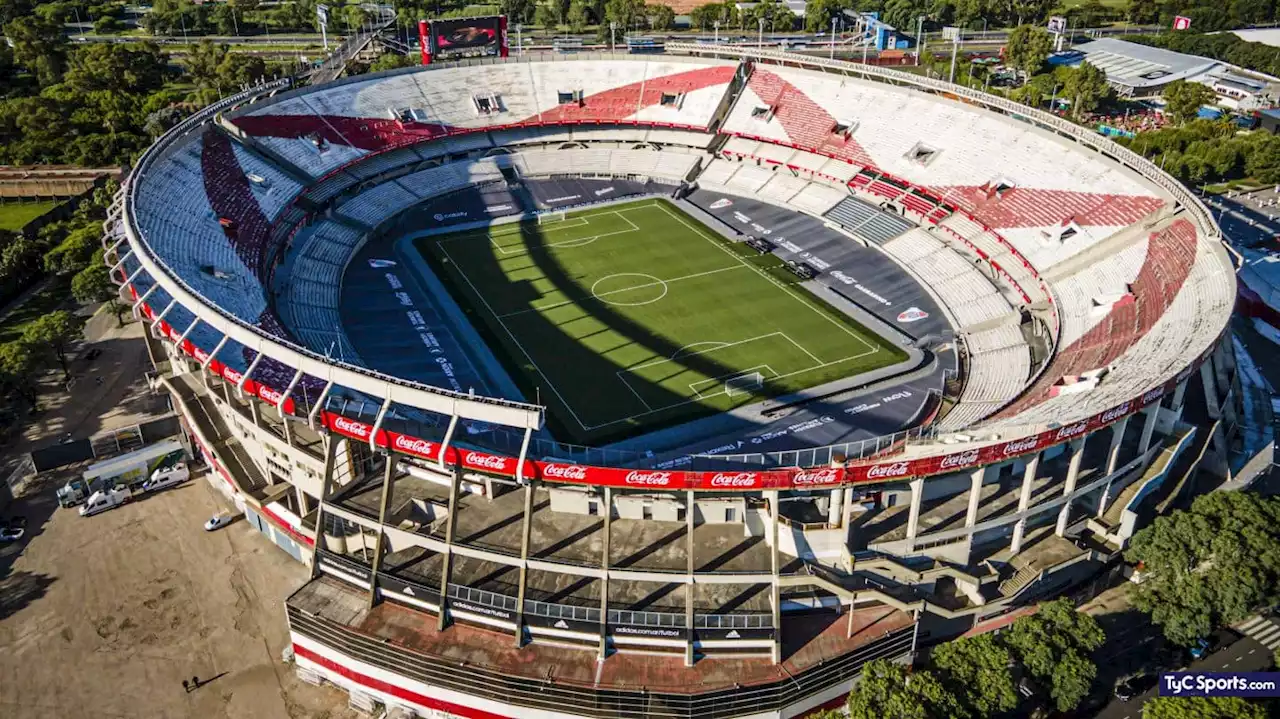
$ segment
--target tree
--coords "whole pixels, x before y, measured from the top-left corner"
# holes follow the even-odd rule
[[[76,301],[85,304],[105,301],[116,318],[118,326],[123,326],[122,316],[127,307],[118,301],[115,285],[111,282],[109,270],[102,260],[100,249],[92,262],[73,277],[71,285],[72,294]]]
[[[796,15],[785,5],[775,0],[762,0],[747,12],[748,22],[757,26],[760,20],[765,20],[765,30],[770,32],[781,31],[791,31],[796,21]]]
[[[853,0],[811,0],[807,4],[805,10],[805,29],[809,32],[816,33],[830,31],[832,19],[838,17],[844,9],[853,9]]]
[[[40,317],[27,326],[22,335],[22,340],[39,352],[51,353],[62,369],[64,382],[70,379],[69,367],[67,359],[67,354],[71,344],[83,336],[83,325],[75,316],[64,310],[58,310]]]
[[[692,24],[705,31],[713,30],[717,21],[725,28],[737,25],[739,21],[739,13],[735,4],[728,2],[710,3],[696,7],[689,13]]]
[[[1156,22],[1159,17],[1159,0],[1129,0],[1127,8],[1127,15],[1130,22],[1141,24],[1151,24]]]
[[[1106,79],[1106,72],[1087,62],[1082,62],[1077,68],[1069,70],[1064,79],[1061,95],[1071,100],[1073,116],[1078,117],[1080,112],[1089,112],[1093,110],[1111,95],[1112,90]]]
[[[1041,605],[1038,613],[1016,620],[1002,638],[1015,658],[1032,677],[1047,687],[1059,711],[1066,712],[1074,709],[1086,695],[1096,673],[1096,666],[1089,657],[1105,641],[1105,635],[1093,617],[1076,610],[1069,600],[1061,599]]]
[[[588,23],[589,16],[588,14],[589,2],[586,0],[572,0],[566,16],[566,20],[571,33],[580,33],[584,31]]]
[[[366,11],[359,5],[348,5],[343,8],[341,17],[346,26],[349,30],[359,30],[366,22],[368,18]]]
[[[392,52],[387,52],[377,58],[369,67],[369,72],[378,72],[414,66],[418,64],[418,59],[409,55],[402,55]]]
[[[147,93],[160,89],[168,77],[168,56],[153,42],[138,43],[96,43],[81,47],[71,55],[64,81],[79,93],[102,90],[121,93]]]
[[[884,21],[906,33],[915,34],[918,18],[928,13],[925,3],[921,0],[888,0],[885,4]]]
[[[1158,697],[1147,701],[1142,710],[1142,719],[1265,719],[1267,715],[1266,707],[1257,702],[1250,702],[1237,697]]]
[[[1012,661],[1011,653],[994,634],[983,634],[970,638],[964,638],[942,644],[935,648],[931,656],[931,665],[943,676],[943,682],[973,716],[984,717],[1007,713],[1017,706],[1018,696],[1009,667]]]
[[[624,34],[631,28],[637,26],[644,16],[645,10],[643,0],[608,0],[604,9],[604,21],[603,26],[612,23],[616,25],[616,31]],[[602,31],[608,33],[609,27],[602,27]]]
[[[60,24],[37,17],[23,17],[13,20],[4,26],[4,33],[12,45],[14,61],[34,74],[42,87],[57,83],[61,78],[66,58],[66,41],[62,33]]]
[[[1199,83],[1177,80],[1167,85],[1161,94],[1166,104],[1166,110],[1177,124],[1183,124],[1196,118],[1201,107],[1212,104],[1216,101],[1216,95],[1212,89]]]
[[[650,30],[667,30],[674,27],[675,19],[675,13],[669,6],[658,4],[646,5],[644,10],[647,18],[648,26]]]
[[[512,22],[529,22],[535,13],[536,3],[534,0],[499,0],[498,6],[501,14],[505,14],[510,18]]]
[[[1010,32],[1005,49],[1005,60],[1011,66],[1019,70],[1027,77],[1036,74],[1044,64],[1052,51],[1052,38],[1044,28],[1028,25],[1021,25]]]
[[[848,705],[850,719],[958,719],[967,716],[964,709],[937,677],[927,670],[910,671],[906,666],[877,659],[864,666],[861,679],[850,695]]]
[[[1189,511],[1175,511],[1136,533],[1125,555],[1128,561],[1142,564],[1145,579],[1132,594],[1134,606],[1150,614],[1171,641],[1188,646],[1209,633],[1213,627],[1245,619],[1256,607],[1280,602],[1280,499],[1264,497],[1251,492],[1216,492],[1196,498]]]
[[[50,273],[69,274],[77,273],[88,265],[96,250],[100,249],[102,229],[98,223],[91,222],[67,233],[57,246],[45,253],[43,261],[45,271]]]
[[[0,383],[15,392],[30,405],[34,406],[38,396],[35,380],[37,367],[34,353],[29,345],[20,340],[0,344]]]

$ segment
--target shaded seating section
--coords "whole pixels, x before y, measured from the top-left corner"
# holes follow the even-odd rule
[[[839,224],[853,234],[864,239],[873,244],[881,245],[916,226],[902,217],[882,212],[870,204],[849,196],[826,212],[826,218]]]
[[[1030,377],[1031,367],[1030,348],[1017,324],[1007,324],[964,335],[964,345],[967,352],[967,375],[959,402],[939,423],[938,428],[943,431],[960,430],[994,413],[1016,397],[1022,391]]]
[[[927,231],[918,228],[881,245],[883,250],[917,275],[924,284],[932,290],[952,315],[960,332],[968,327],[1001,319],[1011,315],[1013,308],[1005,297],[978,268],[953,251]]]
[[[742,196],[752,196],[773,204],[820,216],[847,196],[847,191],[822,180],[812,180],[781,166],[761,167],[749,161],[738,161],[722,159],[712,159],[697,176],[697,185],[708,189],[718,190]]]

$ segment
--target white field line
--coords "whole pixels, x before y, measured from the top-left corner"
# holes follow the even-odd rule
[[[510,338],[512,342],[545,380],[548,386],[556,395],[577,423],[585,430],[589,430],[577,415],[572,406],[560,393],[557,387],[551,381],[547,374],[542,370],[524,348],[504,322],[499,319],[499,323]],[[496,318],[498,316],[493,310],[482,292],[474,285],[460,265],[452,258],[445,246],[441,243],[440,249],[454,266],[484,305],[487,311]]]
[[[684,280],[740,269],[740,264],[708,271],[667,279],[660,279],[654,282],[648,282],[632,286],[600,293],[593,293],[591,297],[599,298],[643,288],[665,285]],[[498,316],[500,319],[530,312],[541,312],[570,304],[578,303],[588,298],[581,298],[564,300],[515,311]]]
[[[643,404],[648,411],[653,411],[653,408],[648,403],[630,384],[627,380],[625,374],[625,370],[621,370],[615,373],[620,382]]]
[[[689,388],[698,398],[702,400],[701,391],[697,386],[708,384],[725,386],[729,381],[749,375],[759,375],[762,385],[766,376],[762,369],[767,371],[769,379],[777,377],[777,373],[769,364],[762,364],[739,371],[716,377],[707,378],[688,384]]]
[[[723,252],[754,271],[762,277],[842,331],[868,348],[870,355],[880,351],[848,328],[817,308],[812,306],[809,302],[795,294],[765,273],[725,248],[716,240],[707,236],[702,230],[691,225],[662,205],[655,205],[669,216],[704,239]],[[857,357],[867,356],[864,354]]]

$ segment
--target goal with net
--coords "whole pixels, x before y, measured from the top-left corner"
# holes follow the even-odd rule
[[[539,225],[551,224],[565,221],[567,213],[563,210],[550,210],[538,214],[537,217]]]

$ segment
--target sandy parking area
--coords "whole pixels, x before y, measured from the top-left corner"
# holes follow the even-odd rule
[[[202,476],[182,486],[87,519],[55,505],[52,488],[63,479],[44,480],[15,502],[7,514],[28,516],[28,535],[18,544],[0,546],[0,715],[10,719],[33,717],[131,717],[338,718],[356,716],[346,708],[346,693],[302,684],[280,657],[288,639],[282,601],[307,579],[307,571],[241,520],[218,532],[206,533],[201,525],[223,502]],[[211,682],[194,692],[185,693],[181,681],[196,676]]]

